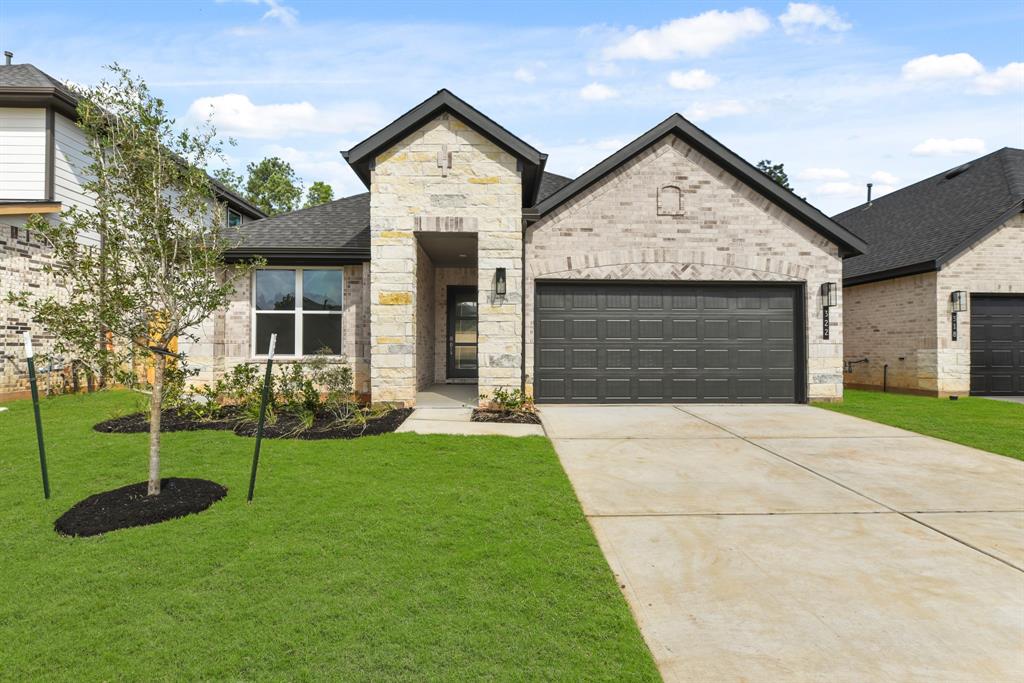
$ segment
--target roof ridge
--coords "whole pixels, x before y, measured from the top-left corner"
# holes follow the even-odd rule
[[[326,206],[336,204],[345,201],[356,199],[360,197],[368,196],[371,192],[365,192],[344,197],[340,197],[324,203],[300,208],[280,214],[267,216],[249,224],[260,222],[267,221],[287,216],[291,217],[295,215],[316,209],[321,209]]]
[[[999,159],[1004,171],[1003,176],[1011,195],[1024,200],[1024,163],[1019,169],[1014,167],[1011,163],[1010,152],[1018,152],[1024,155],[1024,150],[1007,146],[998,150],[999,155]]]

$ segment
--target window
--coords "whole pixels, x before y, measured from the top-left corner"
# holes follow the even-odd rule
[[[255,271],[253,283],[253,333],[252,346],[255,356],[264,356],[268,353],[270,334],[277,333],[276,354],[299,357],[323,352],[341,356],[343,273],[337,269],[302,269],[270,268]]]
[[[236,227],[242,224],[242,217],[240,213],[230,208],[226,208],[226,221],[228,227]]]

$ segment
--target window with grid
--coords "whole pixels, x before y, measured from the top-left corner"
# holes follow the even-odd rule
[[[252,347],[256,356],[268,354],[270,335],[277,333],[276,355],[300,357],[318,353],[341,356],[342,340],[342,316],[343,274],[340,269],[269,268],[257,270],[254,275],[253,302]]]

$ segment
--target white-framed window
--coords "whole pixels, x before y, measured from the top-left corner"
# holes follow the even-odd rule
[[[271,267],[256,270],[253,275],[251,307],[252,311],[251,340],[253,356],[262,357],[268,353],[270,334],[277,333],[275,355],[294,357],[302,357],[323,352],[335,356],[342,354],[343,271],[339,268],[307,268]]]
[[[242,224],[242,215],[233,209],[227,207],[226,212],[226,223],[227,227],[236,227]]]

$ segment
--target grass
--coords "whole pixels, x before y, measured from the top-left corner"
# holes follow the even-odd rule
[[[135,407],[130,394],[110,393],[49,399],[43,405],[53,498],[43,501],[30,402],[14,402],[0,417],[0,676],[8,680],[468,680],[658,680],[653,662],[547,439],[539,438],[468,437],[392,434],[349,441],[265,441],[254,505],[244,503],[253,441],[224,432],[171,433],[164,436],[163,475],[209,478],[229,487],[228,497],[199,515],[87,539],[59,538],[52,522],[78,499],[145,478],[147,435],[98,434],[91,424]]]
[[[988,451],[1024,460],[1024,405],[976,397],[965,397],[955,401],[924,396],[846,389],[843,403],[820,403],[818,407],[867,419]]]

